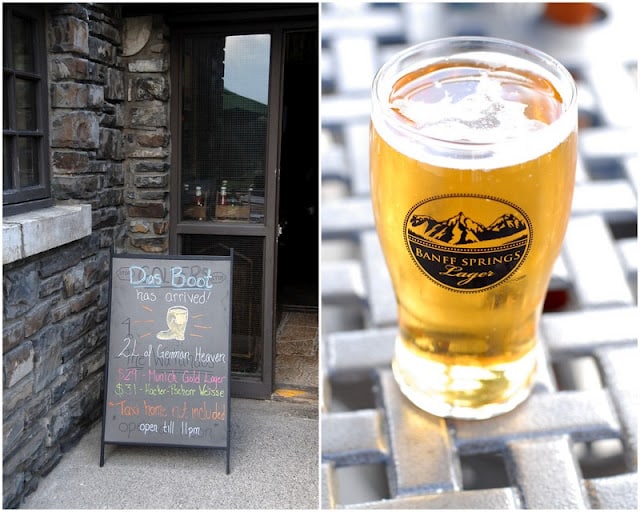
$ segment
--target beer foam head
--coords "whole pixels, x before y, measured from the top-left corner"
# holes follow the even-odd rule
[[[416,160],[446,168],[489,170],[530,161],[554,149],[576,129],[577,119],[576,87],[568,71],[553,58],[536,50],[514,42],[482,37],[454,37],[427,42],[401,52],[381,67],[374,80],[372,90],[372,123],[378,134],[397,150]]]
[[[515,101],[504,98],[502,88],[499,82],[491,79],[483,72],[475,83],[474,90],[457,101],[448,90],[444,89],[439,101],[429,102],[411,98],[401,98],[391,101],[389,106],[414,124],[415,128],[424,135],[446,141],[476,143],[483,144],[497,142],[521,136],[523,132],[534,132],[548,125],[536,119],[530,119],[526,114],[527,104],[519,101]],[[441,83],[437,82],[431,86],[438,89],[443,89]]]

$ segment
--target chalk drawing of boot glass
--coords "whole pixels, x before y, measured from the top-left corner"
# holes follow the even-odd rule
[[[185,339],[185,333],[188,320],[188,308],[181,306],[175,306],[168,308],[166,319],[168,329],[157,333],[156,338],[162,340],[174,340],[181,341]]]

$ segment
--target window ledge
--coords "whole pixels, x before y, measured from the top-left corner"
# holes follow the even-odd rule
[[[59,205],[3,218],[3,264],[7,264],[63,245],[87,236],[91,234],[92,226],[91,204],[79,204],[77,205]]]

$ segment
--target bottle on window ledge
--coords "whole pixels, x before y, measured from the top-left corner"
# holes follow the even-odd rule
[[[223,180],[220,189],[218,200],[218,204],[221,205],[226,205],[228,201],[227,194],[227,180]]]
[[[198,213],[198,220],[204,220],[204,198],[202,194],[202,190],[201,186],[196,186],[195,198],[196,210]]]
[[[191,195],[189,183],[184,183],[183,186],[183,190],[182,199],[183,205],[187,205],[191,204]]]

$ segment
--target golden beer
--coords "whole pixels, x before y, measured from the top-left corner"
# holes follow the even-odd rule
[[[436,415],[480,419],[509,411],[528,396],[535,376],[537,327],[554,263],[559,254],[570,213],[576,161],[577,127],[576,89],[570,74],[551,57],[517,43],[487,38],[449,38],[426,43],[403,52],[383,66],[374,80],[370,148],[371,191],[376,227],[396,295],[399,327],[392,368],[401,390],[417,406]]]

